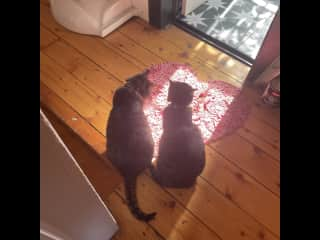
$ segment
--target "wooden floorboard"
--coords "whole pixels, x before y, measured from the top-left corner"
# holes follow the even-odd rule
[[[227,160],[224,156],[208,147],[206,147],[206,165],[201,175],[206,182],[207,182],[227,198],[242,209],[247,213],[260,222],[264,224],[274,233],[279,233],[280,222],[280,205],[279,198],[274,194],[270,194],[270,191],[269,191],[243,170],[236,165]]]
[[[58,37],[42,26],[40,24],[40,50],[41,50],[47,47],[58,39]]]
[[[68,148],[71,153],[77,161],[81,168],[92,183],[95,188],[99,190],[99,195],[104,197],[108,197],[115,189],[118,185],[122,183],[122,179],[118,172],[113,168],[111,164],[106,164],[102,156],[93,149],[74,132],[61,120],[50,110],[44,106],[42,106],[42,109],[57,132]]]
[[[279,108],[271,108],[263,104],[260,96],[261,96],[263,92],[261,90],[253,89],[249,87],[243,89],[243,92],[246,96],[251,102],[253,106],[252,111],[252,115],[256,118],[278,131],[280,130],[280,112]]]
[[[62,93],[61,94],[69,103],[77,109],[82,112],[83,116],[87,116],[83,111],[86,108],[83,106],[78,106],[80,102],[76,99],[76,105],[69,99],[71,94],[77,86],[70,84],[76,80],[67,80],[76,78],[80,79],[79,83],[83,83],[85,87],[81,87],[81,91],[76,89],[76,93],[81,93],[85,94],[87,98],[86,103],[93,102],[90,106],[86,107],[90,109],[90,111],[95,111],[97,116],[91,117],[86,117],[94,123],[93,119],[101,119],[100,116],[102,117],[102,121],[98,121],[105,127],[105,123],[107,119],[107,114],[104,110],[111,107],[109,103],[111,103],[111,97],[116,87],[120,86],[120,82],[109,76],[104,82],[105,72],[87,60],[87,58],[81,55],[74,49],[65,44],[57,42],[45,50],[44,53],[49,55],[50,59],[43,56],[44,61],[55,61],[51,65],[61,69],[63,65],[65,68],[65,75],[62,70],[60,76],[66,75],[64,76],[69,83],[70,87],[66,84],[62,83],[67,92],[66,94]],[[246,154],[244,158],[259,158],[263,151],[259,150],[258,146],[253,146],[253,147],[240,137],[233,137],[229,139],[233,142],[228,142],[227,146],[233,143],[237,145],[246,146],[247,151],[243,150],[243,154]],[[94,94],[86,94],[89,90],[97,92],[96,93],[99,98],[95,99]],[[253,131],[261,129],[253,124],[249,124],[249,128],[254,126]],[[88,74],[96,73],[90,76],[81,74],[84,71]],[[255,165],[253,171],[248,170],[255,173],[253,175],[257,173]],[[60,55],[66,52],[66,58]],[[267,166],[267,169],[272,169],[272,166]],[[266,131],[267,135],[270,135],[270,131]],[[85,99],[85,97],[80,95],[81,99]],[[262,178],[259,176],[254,176],[258,179]],[[263,172],[266,170],[262,169],[258,170]],[[268,145],[270,150],[273,146]],[[79,74],[77,69],[81,69]],[[272,159],[268,155],[267,159]],[[89,89],[85,91],[86,86]],[[97,128],[102,127],[99,124]],[[42,72],[46,71],[45,67]],[[105,82],[110,79],[109,83]],[[84,61],[84,65],[80,63]],[[71,70],[72,74],[68,74]],[[56,79],[60,79],[57,75]],[[99,105],[97,101],[101,102]],[[101,101],[104,99],[106,102]],[[86,68],[90,68],[87,71]],[[59,92],[62,92],[61,88]],[[103,105],[99,108],[97,107]],[[262,134],[263,137],[266,137]],[[265,165],[261,165],[261,167]]]
[[[265,239],[276,239],[278,238],[264,226],[250,216],[244,211],[229,200],[229,196],[232,198],[232,194],[225,196],[223,195],[201,178],[199,178],[194,189],[183,190],[179,189],[169,189],[168,191],[194,214],[219,235],[223,239],[238,239],[244,236],[248,239],[259,239],[259,235],[263,235]]]
[[[139,182],[138,189],[138,195],[142,208],[148,211],[156,211],[157,213],[156,219],[149,223],[166,239],[191,239],[189,240],[198,239],[209,239],[218,240],[220,237],[216,232],[194,214],[192,210],[186,209],[186,205],[181,203],[153,181],[151,179],[147,174],[142,174],[137,181]],[[120,185],[116,191],[124,198],[124,192],[123,185]]]
[[[105,96],[105,98],[106,99],[110,99],[110,96],[106,96],[106,92],[112,95],[115,85],[112,78],[108,72],[103,72],[104,69],[100,68],[93,63],[88,60],[87,57],[78,53],[76,49],[71,48],[67,43],[58,42],[43,51],[48,54],[67,69],[68,71],[78,75],[77,76],[81,82],[88,85],[90,84],[92,85],[87,87],[95,87],[98,95],[99,96]],[[260,146],[266,151],[270,151],[271,155],[277,158],[276,154],[272,146],[268,148],[269,145],[264,144],[264,141],[257,141],[257,143],[261,142]],[[255,124],[249,124],[246,128],[254,134],[257,132],[257,127],[250,129]],[[110,89],[104,89],[108,86],[103,81],[104,76],[106,78],[110,78]],[[242,134],[242,136],[246,138],[248,136],[249,138],[253,135],[247,134]],[[91,74],[91,78],[89,78],[85,75],[84,71]],[[255,123],[257,124],[264,125],[261,121],[256,120]],[[88,83],[88,81],[99,81],[99,83]],[[134,53],[136,54],[141,53],[146,53],[140,50]],[[92,70],[96,73],[96,77],[92,76]],[[97,56],[92,56],[94,60],[98,61]],[[270,135],[265,135],[261,134],[260,136],[264,137],[264,138]],[[67,52],[66,57],[60,56]],[[110,72],[115,74],[112,69],[110,70],[108,69]],[[144,58],[138,57],[139,60]],[[83,60],[79,60],[80,57]]]
[[[142,24],[144,27],[145,31],[148,31],[161,37],[175,45],[183,51],[188,52],[191,57],[195,57],[203,61],[208,66],[213,67],[234,78],[242,82],[247,75],[250,69],[249,67],[236,60],[231,58],[226,54],[217,49],[212,46],[189,34],[173,25],[169,26],[164,30],[159,31],[154,29],[141,19],[137,18],[137,23]]]
[[[229,135],[231,136],[226,136],[222,139],[212,143],[208,143],[210,147],[218,152],[245,171],[263,185],[278,196],[280,195],[280,164],[268,155],[255,145],[243,140],[240,136],[236,134]]]
[[[196,235],[202,237],[202,239],[219,239],[216,234],[199,220],[192,215],[189,211],[185,211],[185,207],[181,204],[172,207],[172,204],[175,204],[175,199],[153,182],[149,176],[145,175],[139,179],[138,190],[138,194],[141,204],[146,211],[155,210],[159,212],[158,220],[153,223],[152,225],[157,233],[167,239],[192,239]],[[104,159],[108,167],[111,166],[105,156],[105,138],[101,139],[100,134],[93,126],[87,125],[83,126],[84,119],[75,111],[72,109],[53,92],[43,84],[40,84],[42,100],[41,101],[45,107],[51,107],[51,110],[74,130],[76,134],[82,138],[93,149],[102,155],[100,157]],[[181,224],[175,225],[167,224],[167,214],[173,213],[172,208],[177,217],[177,218],[172,218],[171,222],[179,219],[178,216],[184,216],[181,219]],[[103,196],[101,197],[106,197],[102,190],[98,190],[103,188],[103,182],[108,180],[108,176],[101,176],[101,178],[98,184],[93,184],[97,189],[97,192]],[[195,235],[189,234],[185,231],[181,233],[181,229],[190,228]],[[123,193],[120,189],[123,189],[123,186],[116,191],[124,198]],[[148,193],[143,192],[144,186],[148,186]],[[144,196],[149,193],[153,197],[148,197]],[[91,178],[89,174],[89,178],[92,182],[96,178]],[[127,214],[130,215],[130,213],[127,208]],[[128,220],[132,221],[131,215]],[[101,173],[101,170],[95,169],[97,171]],[[140,221],[138,228],[141,227]],[[184,227],[184,223],[188,223]],[[103,177],[105,181],[101,180]],[[70,123],[67,121],[73,121]]]
[[[237,133],[251,143],[257,146],[262,150],[268,154],[273,158],[278,161],[280,161],[280,140],[279,131],[259,120],[252,115],[246,120],[244,126],[238,130]]]
[[[136,221],[130,214],[123,200],[123,188],[122,184],[111,193],[103,194],[103,199],[119,223],[121,229],[113,239],[279,239],[280,191],[280,162],[279,151],[280,147],[279,122],[280,115],[278,109],[271,109],[263,105],[257,91],[253,89],[245,87],[243,92],[252,105],[252,111],[244,126],[235,133],[210,144],[206,148],[207,164],[195,188],[181,190],[160,188],[146,172],[139,178],[138,197],[142,208],[148,211],[158,210],[157,220],[147,224]],[[198,78],[205,81],[219,79],[240,87],[242,82],[249,70],[247,67],[217,50],[173,26],[165,30],[156,30],[137,18],[132,19],[108,36],[104,38],[82,35],[70,32],[55,22],[50,13],[49,5],[43,0],[40,5],[40,30],[41,34],[40,49],[40,102],[51,110],[85,142],[104,159],[106,166],[113,167],[103,155],[106,149],[105,129],[114,90],[132,75],[139,72],[153,64],[170,61],[187,63],[196,71]],[[107,175],[100,175],[96,179],[97,188],[103,189],[103,180]],[[97,171],[96,167],[91,167],[92,174]]]
[[[119,231],[115,235],[112,239],[115,240],[126,240],[130,239],[135,240],[147,239],[154,240],[164,240],[165,238],[160,234],[149,224],[144,223],[136,219],[130,214],[128,214],[128,209],[126,203],[123,198],[118,193],[114,192],[108,197],[103,199],[113,215],[115,219],[120,227]]]
[[[121,27],[119,29],[120,32],[124,34],[128,38],[142,46],[147,50],[158,56],[160,58],[165,62],[167,61],[174,62],[184,63],[190,65],[197,73],[199,79],[206,80],[210,80],[219,79],[230,83],[236,85],[240,84],[234,79],[226,74],[212,67],[206,66],[201,59],[197,59],[192,57],[191,50],[188,52],[182,50],[175,45],[170,42],[158,37],[153,31],[145,31],[143,26],[139,24],[135,21],[129,21]],[[139,58],[139,55],[135,56]]]
[[[103,100],[110,104],[115,90],[122,84],[118,79],[114,77],[109,73],[105,71],[93,61],[79,52],[63,41],[58,41],[48,48],[42,51],[42,52],[48,56],[70,73],[89,89],[97,94],[94,94],[98,96]]]

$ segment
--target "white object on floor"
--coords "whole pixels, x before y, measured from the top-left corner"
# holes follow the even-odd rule
[[[79,33],[104,37],[113,31],[134,16],[140,16],[148,21],[147,16],[147,0],[72,0],[50,0],[51,10],[53,15],[57,22],[72,31]]]

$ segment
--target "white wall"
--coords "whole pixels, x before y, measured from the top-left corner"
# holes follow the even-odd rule
[[[110,239],[118,229],[117,224],[107,208],[104,204],[75,160],[44,115],[40,111],[40,207],[41,235],[43,239],[50,239],[50,234],[64,239],[87,240],[103,240]]]
[[[140,17],[146,21],[149,22],[149,15],[148,4],[148,0],[132,0],[132,2],[133,6],[134,6],[140,10],[141,10],[141,14],[138,16]]]

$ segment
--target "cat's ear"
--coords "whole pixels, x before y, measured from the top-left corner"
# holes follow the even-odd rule
[[[192,89],[193,92],[198,90],[199,89],[193,88]]]
[[[127,79],[126,78],[125,82],[129,82],[133,80],[132,79],[135,77],[131,77]]]
[[[169,81],[170,86],[173,82],[170,78]]]

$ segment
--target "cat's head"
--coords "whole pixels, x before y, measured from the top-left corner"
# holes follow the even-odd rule
[[[128,85],[134,89],[144,98],[148,97],[150,95],[152,86],[153,86],[153,83],[149,81],[147,77],[149,72],[149,70],[145,70],[145,71],[134,76],[126,80],[127,84]]]
[[[181,82],[176,82],[169,80],[170,84],[168,93],[168,97],[167,100],[172,103],[183,106],[187,106],[188,105],[192,102],[193,98],[193,94],[196,89],[192,88],[189,84]]]

